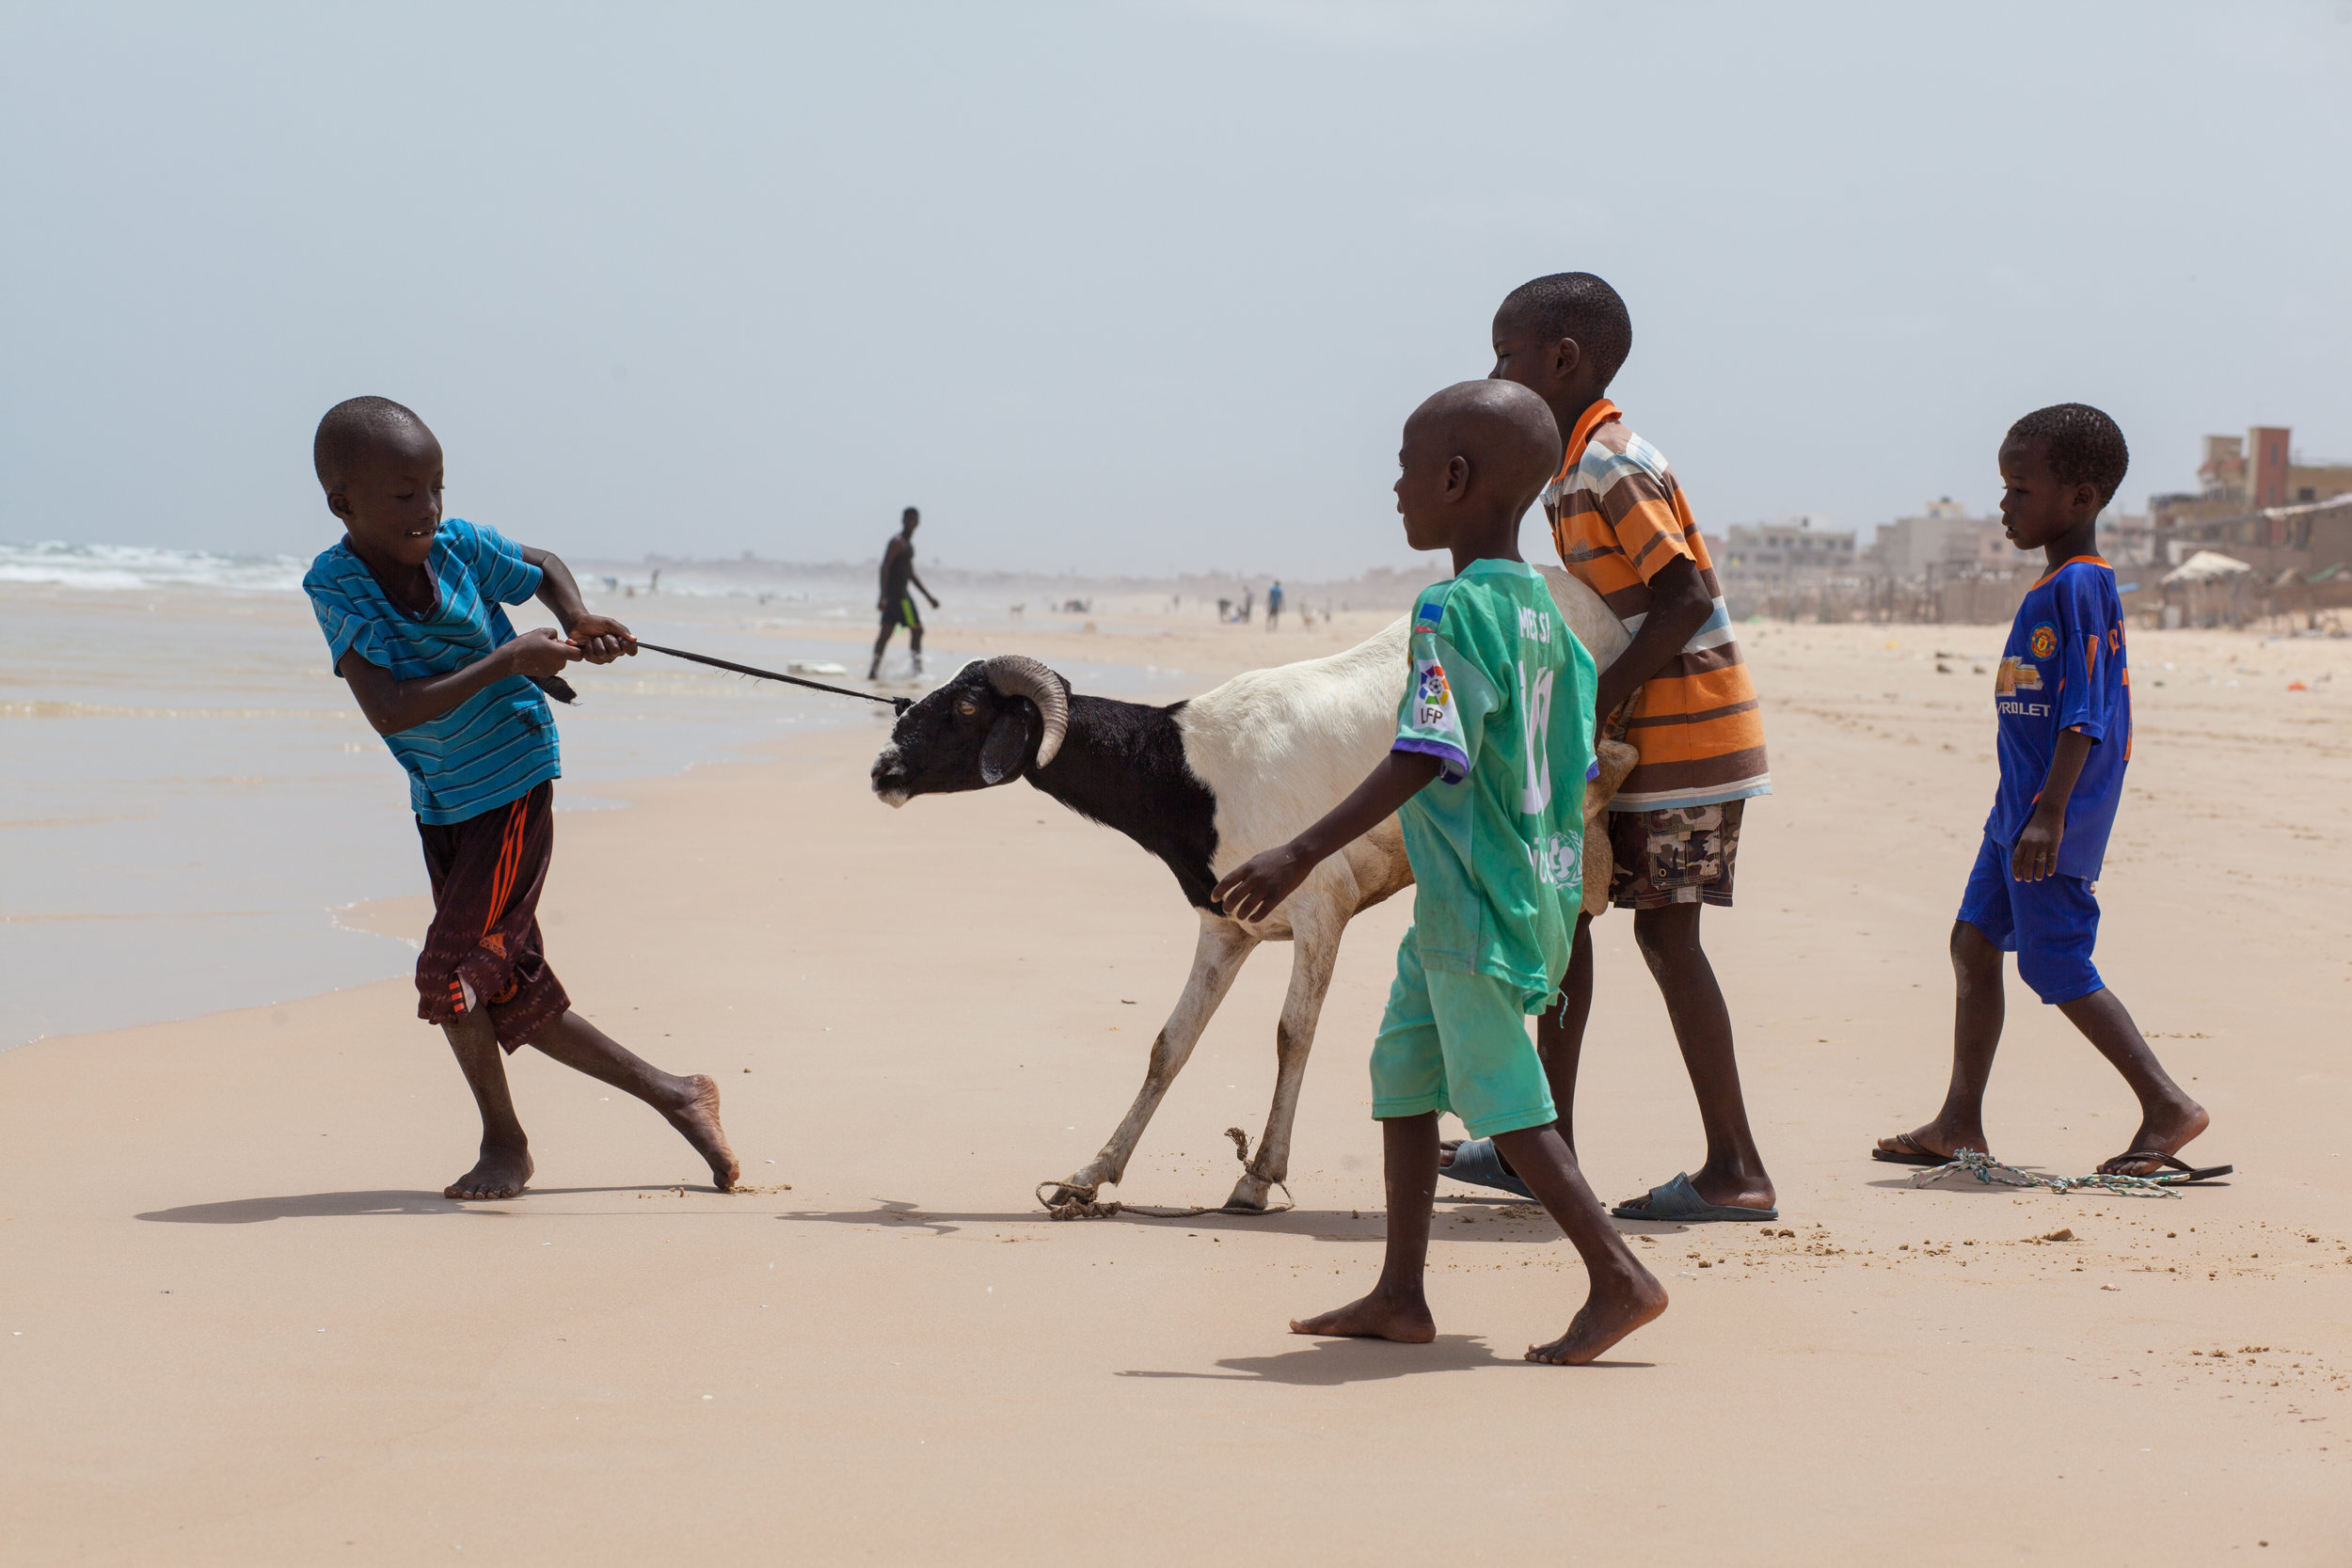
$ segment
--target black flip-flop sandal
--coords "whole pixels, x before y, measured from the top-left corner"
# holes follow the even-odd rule
[[[1950,1164],[1956,1156],[1937,1153],[1925,1148],[1907,1132],[1899,1132],[1892,1136],[1906,1147],[1904,1150],[1890,1150],[1875,1145],[1870,1153],[1875,1160],[1909,1165],[1931,1167]]]
[[[2152,1150],[2128,1152],[2103,1163],[2101,1174],[2123,1174],[2106,1172],[2104,1166],[2121,1163],[2153,1162],[2181,1174],[2174,1176],[2151,1176],[2138,1179],[2164,1182],[2169,1185],[2185,1185],[2212,1180],[2233,1173],[2234,1165],[2223,1164],[2207,1167],[2194,1167],[2176,1156]]]

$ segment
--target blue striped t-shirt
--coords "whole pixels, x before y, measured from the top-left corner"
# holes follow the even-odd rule
[[[474,663],[516,636],[501,605],[525,603],[541,586],[542,573],[497,531],[449,518],[438,529],[426,564],[436,589],[433,613],[421,619],[392,603],[365,563],[342,541],[317,556],[303,581],[336,665],[351,651],[403,681],[455,672]],[[452,824],[504,805],[561,772],[557,736],[550,708],[537,688],[521,674],[499,680],[443,715],[385,738],[409,775],[412,808],[421,823]]]

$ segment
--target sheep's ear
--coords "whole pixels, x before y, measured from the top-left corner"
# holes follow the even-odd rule
[[[1029,743],[1026,704],[1022,704],[1013,711],[1003,714],[993,722],[981,752],[980,768],[984,784],[992,786],[1004,783],[1019,771]]]

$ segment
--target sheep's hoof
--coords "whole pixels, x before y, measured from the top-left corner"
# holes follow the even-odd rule
[[[1242,1213],[1263,1213],[1266,1209],[1271,1182],[1248,1175],[1240,1180],[1223,1206],[1224,1212]]]
[[[1041,1190],[1041,1200],[1048,1209],[1074,1202],[1083,1204],[1094,1202],[1100,1184],[1085,1184],[1070,1181],[1051,1184],[1050,1190]]]

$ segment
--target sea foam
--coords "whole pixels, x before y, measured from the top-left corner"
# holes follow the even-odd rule
[[[287,592],[298,590],[309,562],[294,556],[228,555],[150,546],[50,542],[29,543],[0,542],[0,582],[55,586],[91,592],[123,592],[171,586],[243,592]]]

